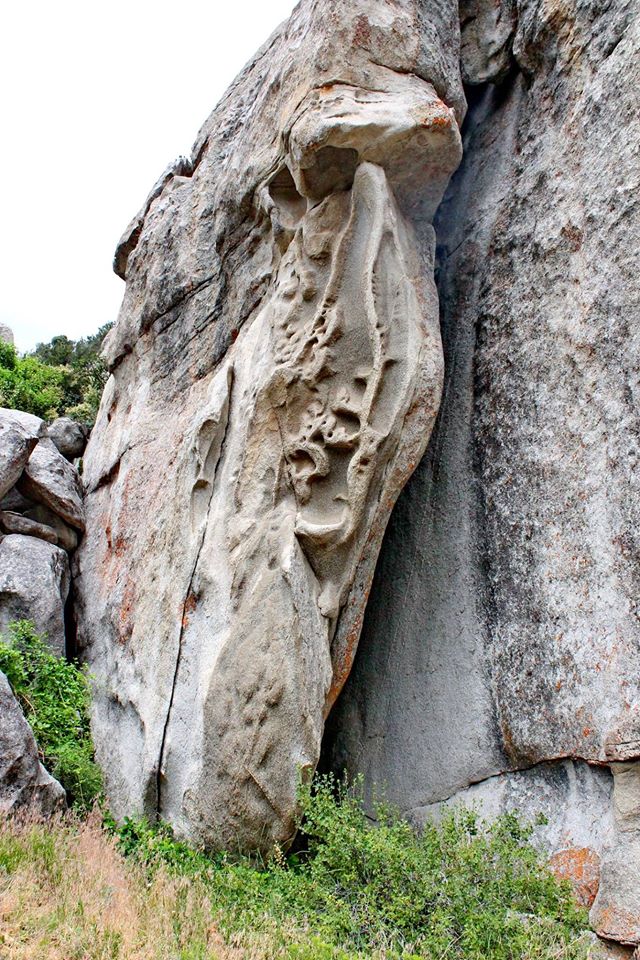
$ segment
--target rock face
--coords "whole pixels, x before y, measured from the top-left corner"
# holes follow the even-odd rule
[[[79,531],[84,528],[84,509],[82,499],[82,486],[77,470],[60,452],[47,433],[46,424],[37,417],[14,410],[0,409],[0,634],[13,619],[32,619],[39,633],[45,634],[52,649],[61,656],[65,651],[65,629],[64,610],[70,585],[68,552],[77,547]],[[63,433],[67,436],[70,432],[65,425]]]
[[[33,806],[45,815],[65,806],[65,791],[40,763],[35,739],[4,674],[0,672],[0,814],[10,813],[22,806]]]
[[[328,766],[363,772],[419,824],[449,803],[481,801],[489,814],[516,807],[527,817],[544,810],[550,822],[539,834],[559,875],[571,878],[599,933],[624,945],[640,943],[638,785],[640,754],[639,497],[639,291],[640,6],[636,0],[390,0],[370,3],[303,1],[242,74],[199,134],[192,156],[167,168],[119,243],[114,266],[127,283],[120,317],[105,346],[111,374],[87,453],[87,537],[77,557],[79,635],[98,685],[93,728],[114,811],[159,813],[185,837],[211,845],[262,847],[291,837],[296,777],[315,768],[326,718],[351,671],[378,550],[390,510],[434,430],[427,452],[396,506],[378,565],[355,669],[330,718],[324,758]],[[439,202],[460,157],[459,133],[466,107],[461,76],[469,99],[462,165]],[[436,208],[437,289],[432,281]]]
[[[382,534],[395,499],[424,450],[440,403],[442,361],[433,273],[434,238],[431,219],[460,156],[459,124],[465,112],[459,70],[459,31],[456,4],[342,2],[303,2],[241,75],[200,133],[190,161],[181,160],[164,174],[118,247],[116,269],[127,278],[121,315],[104,348],[112,371],[86,455],[87,535],[77,557],[79,638],[97,682],[93,733],[115,814],[146,811],[169,820],[181,835],[205,844],[264,848],[293,836],[297,778],[314,770],[319,756],[324,720],[350,671]]]
[[[636,1],[556,3],[519,0],[511,45],[506,30],[473,48],[472,26],[499,5],[473,3],[474,17],[462,35],[466,79],[484,81],[495,50],[495,78],[502,75],[507,54],[512,72],[504,83],[472,89],[464,142],[465,159],[437,216],[438,272],[446,372],[443,405],[428,451],[397,505],[383,547],[354,671],[333,717],[326,763],[364,772],[368,783],[387,784],[388,795],[419,821],[441,801],[482,795],[491,810],[515,805],[532,817],[553,795],[554,847],[565,868],[589,861],[596,873],[592,921],[601,934],[624,943],[640,943],[638,819],[622,811],[617,798],[624,780],[625,809],[640,802],[635,766],[640,756],[640,626],[638,620],[640,472],[638,467],[640,334],[635,318],[640,306],[638,169],[640,56],[640,8]],[[587,771],[586,762],[609,787],[593,799],[594,823],[569,798],[569,769]],[[559,777],[568,787],[557,793]]]

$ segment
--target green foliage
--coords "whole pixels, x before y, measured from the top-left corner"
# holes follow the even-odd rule
[[[493,825],[482,823],[475,812],[464,811],[448,815],[440,825],[430,824],[418,837],[408,823],[384,807],[378,806],[376,829],[368,822],[357,790],[338,785],[330,778],[322,778],[300,792],[302,850],[285,857],[280,850],[266,863],[245,858],[208,857],[173,839],[167,826],[128,821],[119,829],[121,850],[152,867],[162,864],[177,872],[205,881],[220,929],[231,938],[243,931],[261,932],[278,943],[278,956],[307,960],[380,957],[420,960],[514,960],[523,958],[576,960],[586,957],[585,914],[575,906],[568,887],[555,880],[529,841],[531,828],[523,828],[513,816],[504,816]]]
[[[12,345],[0,342],[0,406],[20,409],[46,419],[54,418],[63,404],[65,372],[61,369],[48,366],[35,357],[19,357]]]
[[[75,664],[55,656],[38,635],[30,621],[21,621],[9,625],[7,639],[0,639],[0,670],[5,673],[33,731],[45,766],[64,786],[72,803],[80,807],[89,808],[101,791],[101,774],[93,758],[93,748],[89,726],[89,686],[86,673]]]
[[[38,344],[32,354],[20,358],[12,345],[0,342],[0,406],[15,408],[49,419],[65,415],[89,424],[94,422],[107,373],[104,363],[99,355],[103,340],[113,324],[105,324],[95,335],[75,341],[63,336],[56,336],[47,344]]]

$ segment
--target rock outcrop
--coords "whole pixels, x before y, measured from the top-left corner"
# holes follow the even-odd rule
[[[34,808],[46,815],[65,807],[65,790],[46,770],[40,762],[36,742],[32,731],[24,716],[4,674],[0,671],[0,814],[12,813],[24,806]]]
[[[94,733],[114,812],[160,814],[184,836],[209,845],[264,847],[292,836],[296,777],[314,770],[328,714],[351,671],[378,551],[389,513],[433,432],[427,452],[394,511],[376,575],[354,672],[331,716],[324,761],[334,768],[361,771],[419,824],[449,803],[482,801],[489,814],[512,808],[549,818],[538,839],[550,848],[556,872],[571,879],[599,934],[621,944],[640,944],[638,789],[640,706],[638,395],[639,377],[638,181],[640,8],[636,0],[468,0],[360,2],[304,0],[240,76],[202,130],[191,153],[166,169],[118,245],[114,268],[127,282],[120,318],[104,345],[111,374],[86,456],[87,536],[77,556],[79,638],[97,681]],[[460,157],[459,129],[466,111],[463,78],[469,102],[462,166],[441,198]],[[435,210],[437,286],[433,282]]]
[[[60,420],[49,427],[37,417],[15,410],[0,409],[0,634],[12,620],[32,619],[39,633],[45,635],[51,648],[61,656],[65,650],[65,623],[64,610],[70,586],[70,577],[68,553],[77,547],[79,533],[85,528],[82,485],[77,470],[62,454],[48,433]],[[71,449],[70,428],[64,425],[53,432],[68,454],[80,449],[76,430],[72,433],[75,444]]]
[[[640,474],[638,467],[640,336],[638,153],[640,134],[640,8],[637,1],[554,3],[519,0],[512,30],[484,33],[482,17],[495,18],[501,5],[476,3],[463,31],[464,74],[475,83],[504,76],[505,57],[511,73],[502,83],[470,89],[463,162],[437,215],[438,269],[446,373],[443,405],[427,454],[398,502],[383,547],[354,671],[334,717],[326,762],[362,772],[419,821],[447,798],[483,798],[488,810],[517,806],[526,817],[545,809],[551,821],[547,837],[568,871],[589,860],[595,873],[592,921],[601,934],[624,943],[640,943],[638,824],[618,812],[619,782],[640,803],[633,765],[640,761],[640,627],[638,619]],[[578,796],[589,781],[590,814]]]
[[[116,269],[127,278],[121,314],[104,347],[112,371],[86,455],[87,535],[78,555],[79,639],[97,681],[93,735],[115,813],[159,813],[183,836],[208,845],[265,848],[293,837],[297,779],[317,766],[325,718],[350,671],[381,538],[394,500],[423,453],[440,403],[442,359],[433,271],[434,238],[431,220],[460,157],[459,125],[465,110],[459,70],[459,32],[456,4],[342,2],[303,2],[241,75],[200,133],[190,161],[181,160],[164,174],[118,247]]]

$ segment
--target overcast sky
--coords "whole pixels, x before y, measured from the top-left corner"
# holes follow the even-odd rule
[[[13,328],[17,347],[23,351],[62,332],[74,340],[115,319],[125,285],[110,270],[117,239],[168,162],[181,154],[188,154],[199,128],[240,69],[294,7],[294,0],[182,0],[177,4],[156,0],[38,0],[3,4],[0,46],[0,322]]]

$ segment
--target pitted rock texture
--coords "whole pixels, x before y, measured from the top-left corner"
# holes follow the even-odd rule
[[[535,815],[539,798],[553,785],[547,762],[582,760],[606,768],[640,759],[640,627],[638,616],[640,497],[638,391],[640,386],[639,273],[640,5],[636,2],[517,2],[510,74],[501,84],[469,90],[470,108],[464,135],[464,160],[437,215],[438,279],[445,360],[445,386],[439,418],[426,455],[397,504],[382,549],[354,670],[332,717],[326,764],[364,773],[368,784],[386,785],[389,797],[406,810],[423,809],[483,783],[487,794],[496,798],[504,781],[519,783],[525,769],[536,768],[539,782],[523,812]],[[613,822],[611,838],[601,845],[600,884],[592,915],[597,931],[621,943],[638,942],[639,905],[629,877],[640,875],[636,840],[617,843]],[[487,61],[496,36],[488,35],[486,51],[466,49],[463,23],[463,54]],[[482,11],[499,5],[473,4],[477,23]],[[574,849],[596,847],[583,836]]]
[[[65,790],[46,770],[40,762],[37,745],[32,731],[24,716],[5,675],[0,671],[0,814],[6,815],[23,807],[31,807],[44,814],[50,814],[65,807]]]
[[[380,542],[394,500],[423,453],[440,403],[442,360],[433,272],[434,237],[431,220],[461,153],[459,126],[465,110],[459,71],[459,30],[455,3],[331,3],[303,2],[240,76],[200,133],[190,160],[180,160],[161,177],[117,248],[115,265],[127,281],[122,311],[104,347],[112,372],[86,454],[87,536],[77,555],[78,636],[97,683],[93,734],[115,814],[159,813],[184,836],[210,846],[267,848],[294,835],[296,781],[317,766],[325,718],[350,671]]]

